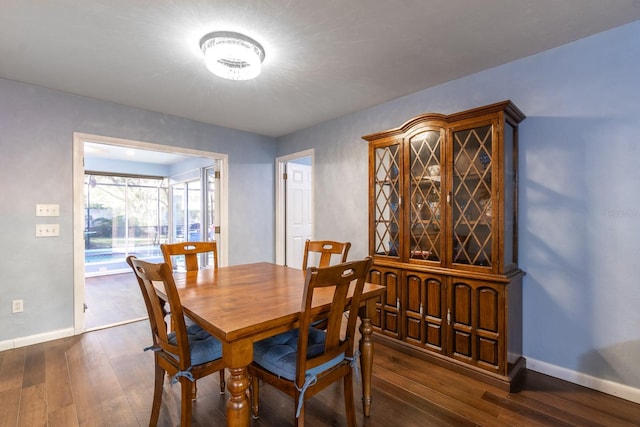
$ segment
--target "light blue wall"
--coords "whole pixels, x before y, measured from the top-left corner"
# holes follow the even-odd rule
[[[69,328],[73,328],[73,231],[72,144],[73,131],[226,154],[229,162],[229,264],[274,260],[274,172],[275,139],[191,121],[0,79],[0,180],[2,184],[0,214],[0,342]],[[56,221],[60,224],[60,237],[35,239],[35,223]],[[35,218],[36,203],[56,203],[60,205],[60,218]],[[10,314],[11,299],[24,298],[24,313]]]
[[[367,255],[367,144],[360,136],[399,126],[409,118],[425,112],[452,113],[510,98],[527,116],[520,128],[520,267],[528,273],[524,279],[524,354],[533,364],[605,380],[640,389],[640,372],[637,363],[640,353],[640,286],[635,264],[640,257],[640,37],[640,21],[396,100],[278,139],[277,156],[315,148],[315,237],[351,241],[353,258]]]

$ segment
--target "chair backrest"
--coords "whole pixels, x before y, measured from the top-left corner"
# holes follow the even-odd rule
[[[325,240],[321,241],[316,241],[306,240],[304,250],[302,270],[306,272],[307,268],[311,265],[308,266],[310,255],[314,253],[320,254],[320,258],[317,267],[328,267],[331,263],[331,259],[333,255],[341,257],[339,263],[343,263],[346,262],[351,243],[349,242],[341,242]]]
[[[355,328],[358,316],[354,315],[349,316],[344,338],[341,340],[341,329],[343,314],[348,304],[351,310],[355,313],[359,307],[366,278],[373,261],[369,256],[363,260],[348,262],[323,268],[311,267],[307,270],[300,317],[297,360],[296,384],[304,384],[307,370],[312,369],[334,359],[343,353],[348,357],[353,357]],[[310,327],[314,319],[311,308],[314,294],[318,289],[334,287],[331,305],[327,320],[326,336],[324,350],[321,354],[308,359],[307,354],[308,336]],[[350,288],[354,290],[349,304],[348,300],[348,292]],[[326,314],[321,317],[325,318]]]
[[[134,255],[126,258],[128,264],[132,267],[143,295],[149,318],[153,340],[154,350],[163,350],[165,358],[169,358],[181,370],[188,369],[191,365],[190,351],[183,311],[180,300],[170,267],[165,263],[154,264],[138,259]],[[163,308],[164,304],[154,286],[153,282],[162,283],[170,309],[173,327],[176,336],[175,345],[169,341],[169,334],[164,320],[165,312]]]
[[[174,266],[172,262],[172,256],[184,256],[185,262],[185,267],[186,271],[194,271],[199,269],[198,256],[203,253],[212,252],[213,260],[212,266],[216,268],[218,267],[217,245],[214,240],[213,242],[185,242],[169,244],[161,244],[160,247],[164,258],[164,262],[168,264],[171,270],[173,270]]]

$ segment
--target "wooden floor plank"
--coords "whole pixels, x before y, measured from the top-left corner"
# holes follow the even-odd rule
[[[47,415],[46,392],[46,385],[43,383],[28,387],[23,388],[21,392],[20,406],[17,427],[30,427],[47,426]]]
[[[48,417],[48,427],[79,427],[75,405],[72,404],[67,406],[56,409],[55,411],[49,412]]]
[[[27,388],[35,385],[44,384],[46,380],[45,359],[44,345],[42,344],[32,346],[28,347],[25,356],[23,381],[22,388]]]
[[[0,391],[18,388],[22,388],[24,368],[25,366],[25,356],[27,348],[23,346],[22,348],[14,349],[5,351],[3,356],[2,363],[0,367]]]
[[[530,425],[537,426],[569,427],[577,425],[557,417],[557,412],[543,412],[530,406],[521,404],[511,399],[497,396],[492,393],[486,393],[482,398],[504,409],[502,419],[512,423],[515,417],[523,418],[534,424]]]
[[[448,419],[457,425],[492,425],[497,427],[501,425],[498,418],[499,410],[487,404],[478,406],[479,401],[466,400],[472,403],[473,407],[461,400],[453,399],[447,395],[409,378],[392,373],[387,373],[382,376],[374,378],[376,388],[388,391],[393,390],[392,395],[407,403],[411,402],[418,410],[426,411],[433,415],[438,414],[438,419]]]
[[[534,371],[528,371],[527,376],[527,388],[516,394],[512,395],[512,399],[530,405],[534,404],[547,405],[559,414],[566,413],[568,418],[577,417],[583,417],[601,425],[609,425],[614,419],[617,426],[634,426],[640,424],[640,409],[630,406],[628,401],[623,399],[593,390]]]
[[[63,341],[60,345],[50,345],[45,352],[45,371],[47,387],[47,408],[49,413],[54,413],[62,408],[73,406],[75,415],[75,405],[73,405],[73,398],[67,361],[66,357],[67,341]]]
[[[73,391],[79,425],[100,425],[105,420],[111,419],[115,425],[136,425],[137,421],[133,412],[126,399],[124,390],[121,386],[109,360],[110,349],[103,346],[100,337],[101,330],[94,334],[88,334],[85,339],[79,340],[77,344],[70,347],[67,353],[67,358],[69,365],[70,381]],[[116,419],[120,423],[115,423]]]
[[[20,405],[20,399],[22,390],[20,386],[13,389],[7,389],[0,391],[0,426],[14,426],[17,424]]]
[[[385,346],[376,346],[375,375],[392,383],[401,384],[404,389],[414,389],[413,392],[422,396],[426,399],[447,406],[453,404],[456,412],[470,416],[477,414],[483,414],[489,417],[480,421],[491,422],[496,422],[500,413],[500,408],[483,401],[482,396],[488,389],[501,394],[499,389],[490,387],[478,381],[469,379],[460,374],[449,370],[443,367],[431,364],[426,364],[423,360],[406,356],[401,359],[398,358],[399,353]],[[466,386],[460,390],[459,385],[462,380]]]
[[[412,393],[408,393],[400,384],[396,385],[377,378],[373,378],[374,386],[379,391],[378,395],[385,394],[389,396],[393,402],[392,407],[401,406],[411,407],[404,410],[412,415],[413,420],[409,421],[411,424],[420,425],[429,424],[447,426],[472,427],[478,425],[473,421],[463,416],[448,408],[442,406],[432,401],[422,399],[418,396]]]
[[[519,414],[529,420],[532,420],[539,425],[552,426],[569,426],[592,427],[603,427],[608,424],[602,424],[580,414],[564,411],[555,406],[544,404],[539,402],[533,403],[528,400],[522,402],[518,395],[512,395],[507,398],[496,396],[491,393],[485,393],[484,399],[504,409],[506,414]],[[616,426],[623,427],[617,423]]]

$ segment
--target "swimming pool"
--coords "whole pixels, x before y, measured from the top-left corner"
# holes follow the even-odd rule
[[[158,246],[151,246],[149,247],[140,247],[131,252],[127,253],[124,249],[111,249],[85,250],[85,276],[89,277],[107,274],[114,274],[131,271],[126,261],[126,257],[132,255],[150,262],[160,262],[164,259]]]

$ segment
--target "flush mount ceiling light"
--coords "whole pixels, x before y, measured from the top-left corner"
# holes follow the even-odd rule
[[[214,74],[220,77],[232,80],[247,80],[255,78],[260,74],[262,61],[264,60],[265,54],[263,47],[256,41],[240,33],[221,31],[207,34],[200,41],[200,47],[205,57],[205,62],[208,69]]]

